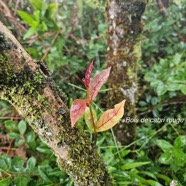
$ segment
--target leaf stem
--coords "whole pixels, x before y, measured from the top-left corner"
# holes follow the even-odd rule
[[[90,114],[91,118],[91,122],[92,122],[94,128],[94,132],[96,132],[96,128],[94,120],[93,113],[91,105],[89,105]]]
[[[90,111],[90,113],[91,121],[93,125],[95,136],[94,134],[94,139],[93,140],[96,146],[97,137],[96,126],[97,125],[95,125],[93,113],[92,108],[92,101],[90,99],[90,93],[88,87],[87,89],[87,93],[86,91],[87,97],[88,100],[89,98],[90,102],[88,103],[88,107]]]
[[[95,135],[94,138],[95,145],[96,145],[97,137],[96,126],[94,120],[93,113],[91,105],[93,103],[88,104],[88,105],[90,112],[91,121],[93,125]]]

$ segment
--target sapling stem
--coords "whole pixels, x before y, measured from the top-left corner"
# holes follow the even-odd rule
[[[92,108],[90,103],[89,106],[88,106],[90,111],[91,121],[93,125],[94,131],[95,132],[96,132],[96,128],[94,120]]]
[[[97,137],[96,126],[94,120],[93,113],[91,105],[93,103],[88,104],[88,105],[90,112],[91,121],[93,125],[94,131],[94,135],[95,133],[94,138],[93,140],[94,142],[96,146]]]
[[[96,146],[97,137],[96,126],[97,125],[95,125],[93,113],[92,108],[92,102],[91,100],[88,104],[89,110],[90,111],[91,123],[93,124],[94,132],[95,136],[94,134],[94,139],[93,140]],[[87,97],[89,100],[90,96],[90,95],[88,87],[86,87],[87,89]]]

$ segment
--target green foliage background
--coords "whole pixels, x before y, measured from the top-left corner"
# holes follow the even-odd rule
[[[186,186],[186,90],[186,4],[182,1],[176,0],[169,4],[166,10],[166,17],[162,15],[155,0],[152,0],[149,4],[143,17],[144,25],[144,32],[142,38],[142,58],[139,65],[139,90],[141,95],[138,104],[137,112],[138,116],[137,135],[136,140],[127,146],[122,146],[115,141],[115,137],[113,133],[109,131],[102,134],[99,134],[97,144],[99,152],[107,165],[110,172],[116,181],[116,185],[161,186],[168,186],[175,179],[178,186]],[[70,106],[73,99],[85,96],[85,92],[81,90],[82,86],[81,80],[83,76],[87,66],[93,57],[95,60],[94,74],[100,72],[105,66],[107,48],[106,43],[106,34],[107,26],[105,18],[105,5],[106,1],[100,0],[91,1],[81,0],[63,0],[56,3],[52,1],[31,0],[22,2],[16,10],[13,2],[9,2],[10,9],[16,12],[16,16],[20,18],[20,23],[26,27],[26,32],[22,37],[21,43],[36,61],[44,59],[47,65],[52,72],[52,76],[60,88],[67,94],[69,99],[66,103]],[[10,186],[14,185],[21,186],[51,186],[56,185],[69,186],[74,184],[65,173],[59,170],[56,163],[55,158],[51,151],[38,137],[25,122],[8,103],[0,100],[0,186]],[[84,128],[86,132],[92,135],[88,128],[84,125],[82,126],[84,118],[79,121],[79,126]],[[102,100],[98,99],[94,109],[99,111],[99,106],[102,105]],[[106,93],[106,85],[102,92]],[[13,26],[11,31],[15,32]]]

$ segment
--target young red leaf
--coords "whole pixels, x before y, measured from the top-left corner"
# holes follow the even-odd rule
[[[93,60],[87,69],[85,74],[85,78],[82,79],[83,83],[84,83],[86,88],[89,88],[90,80],[91,73],[93,68],[94,63]]]
[[[119,122],[119,121],[122,117],[124,113],[124,108],[125,100],[123,100],[123,101],[119,103],[114,106],[114,109],[110,109],[104,112],[96,124],[96,132],[101,132],[107,130],[111,128]]]
[[[89,97],[90,100],[92,101],[97,95],[99,91],[102,86],[107,80],[109,76],[111,68],[112,67],[110,67],[106,69],[101,72],[93,78],[90,82]]]
[[[74,100],[70,109],[70,113],[71,125],[73,128],[75,125],[75,124],[80,117],[84,114],[86,107],[87,100],[80,99],[76,99],[75,102]]]

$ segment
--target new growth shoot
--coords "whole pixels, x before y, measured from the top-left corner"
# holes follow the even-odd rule
[[[110,73],[111,67],[108,68],[102,71],[98,74],[92,79],[90,79],[94,63],[93,64],[93,60],[86,71],[85,76],[82,80],[84,84],[86,89],[87,95],[86,99],[77,99],[73,101],[70,111],[71,126],[74,127],[79,118],[85,113],[85,118],[87,126],[88,124],[89,129],[96,133],[99,132],[105,131],[111,128],[116,125],[123,116],[124,112],[124,108],[125,100],[124,100],[119,103],[115,105],[113,109],[110,109],[104,112],[98,120],[97,121],[97,116],[95,111],[94,111],[92,107],[93,101],[96,97],[103,84],[107,81],[108,78]]]

